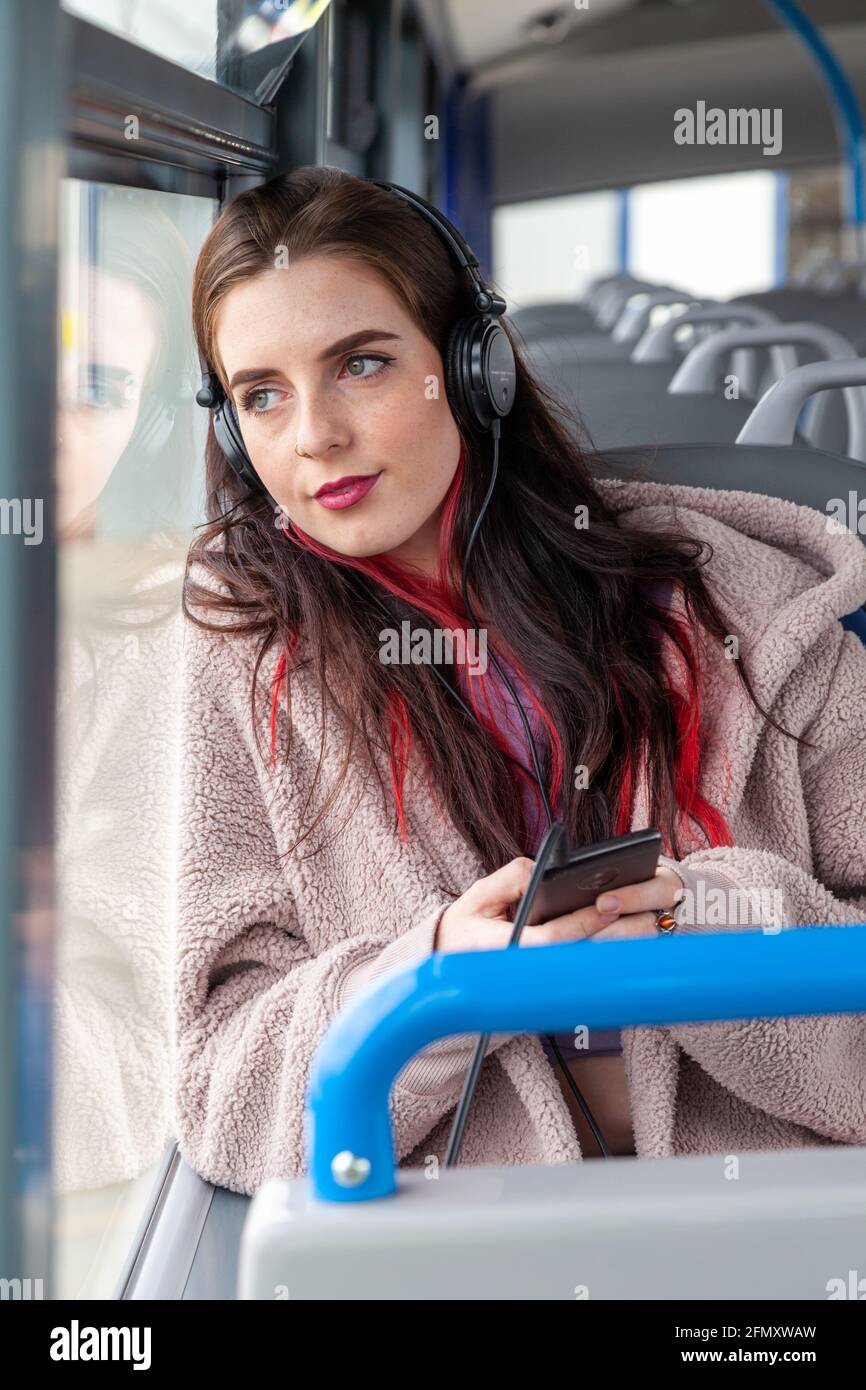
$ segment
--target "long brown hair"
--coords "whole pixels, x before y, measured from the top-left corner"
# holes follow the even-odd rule
[[[472,607],[495,635],[493,646],[527,684],[549,737],[543,763],[552,806],[567,823],[572,844],[588,843],[628,830],[639,771],[646,770],[650,815],[674,858],[697,846],[732,842],[721,809],[709,805],[698,788],[702,748],[698,627],[720,641],[728,632],[701,572],[712,552],[708,546],[675,530],[634,528],[616,512],[595,482],[557,403],[533,377],[505,320],[517,360],[517,397],[502,430],[498,479],[471,555]],[[345,734],[343,774],[351,764],[356,736],[373,752],[386,734],[392,786],[386,787],[371,756],[383,797],[391,797],[397,833],[406,834],[402,790],[410,747],[417,741],[430,793],[491,871],[517,855],[533,853],[512,761],[491,718],[471,718],[426,664],[385,664],[378,659],[384,600],[395,624],[424,615],[449,628],[466,627],[467,618],[453,582],[490,480],[491,441],[463,433],[460,464],[447,498],[441,530],[439,584],[415,580],[383,555],[362,560],[337,555],[290,524],[280,526],[265,498],[251,495],[224,459],[210,428],[206,452],[207,525],[190,549],[184,595],[184,615],[201,627],[213,629],[189,609],[220,609],[219,632],[260,636],[250,691],[251,718],[260,749],[256,686],[261,660],[276,643],[280,655],[272,697],[272,734],[278,695],[291,707],[291,673],[305,666],[315,673],[322,700],[338,712]],[[334,167],[304,167],[241,194],[228,205],[204,243],[195,272],[192,315],[199,349],[226,385],[214,338],[218,307],[233,287],[274,266],[278,247],[289,263],[310,254],[353,258],[375,269],[442,354],[450,328],[468,308],[466,283],[437,235],[413,210],[387,192]],[[189,568],[195,559],[222,585],[225,597],[191,581]],[[334,791],[285,853],[292,853],[332,806]],[[658,600],[659,589],[682,595],[682,617]],[[756,705],[749,675],[740,659],[735,670]],[[586,787],[570,789],[577,767],[585,769]],[[448,662],[439,668],[455,690],[454,667]],[[577,508],[586,507],[587,526],[575,525]],[[291,752],[291,716],[284,763]]]

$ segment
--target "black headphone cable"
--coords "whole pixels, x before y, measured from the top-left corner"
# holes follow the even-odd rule
[[[546,791],[534,739],[523,706],[492,649],[490,655],[494,666],[510,693],[520,716],[532,758],[535,778],[548,822],[548,832],[543,844],[544,858],[539,851],[527,888],[519,905],[511,938],[506,949],[517,944],[543,872],[549,860],[551,864],[561,863],[567,854],[567,845],[564,833],[554,836],[556,825]],[[490,1034],[479,1035],[473,1054],[449,1139],[445,1160],[446,1168],[455,1164],[458,1157],[466,1122]],[[461,585],[464,608],[474,630],[479,632],[479,624],[468,599],[467,576],[470,555],[497,480],[499,460],[500,421],[496,417],[491,427],[493,442],[493,457],[490,483],[469,538],[463,559]],[[547,1038],[569,1087],[596,1140],[603,1157],[610,1158],[610,1152],[590,1109],[565,1062],[554,1036],[548,1033]]]

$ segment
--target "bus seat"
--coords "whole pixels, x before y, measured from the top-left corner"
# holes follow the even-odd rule
[[[813,508],[826,517],[830,498],[866,497],[866,464],[796,442],[791,445],[672,444],[656,448],[626,448],[602,452],[590,458],[591,471],[602,478],[632,478],[698,487],[722,488],[778,497]],[[856,633],[866,644],[866,607],[840,618],[843,628]],[[859,534],[866,545],[866,534]]]
[[[866,355],[866,303],[854,293],[822,291],[797,287],[781,286],[771,290],[738,296],[731,300],[732,304],[743,303],[765,308],[783,322],[806,321],[820,323],[837,331],[850,340],[859,355]]]
[[[728,399],[724,390],[723,366],[719,370],[717,390],[673,397],[666,393],[677,362],[579,361],[571,357],[571,339],[566,359],[557,361],[533,351],[529,364],[543,385],[561,401],[568,412],[575,413],[581,425],[574,435],[581,446],[604,450],[640,445],[703,442],[733,443],[750,416],[755,401],[746,397]]]
[[[742,392],[733,398],[727,388],[727,362],[739,348],[764,347],[794,369],[785,372],[785,380],[798,381],[807,368],[798,369],[793,345],[807,343],[835,360],[851,360],[856,356],[850,344],[840,335],[822,325],[785,323],[720,329],[692,347],[675,372],[672,361],[640,360],[639,349],[626,361],[585,361],[577,339],[564,339],[559,343],[534,344],[527,361],[547,388],[582,422],[576,438],[599,450],[645,445],[699,442],[734,443],[750,417],[753,401]],[[866,432],[866,405],[858,389],[846,388],[844,447],[856,457],[863,457]],[[797,434],[797,442],[809,442]],[[828,446],[821,436],[821,448]]]
[[[591,333],[598,331],[594,316],[589,309],[576,303],[566,302],[551,302],[531,305],[509,312],[507,317],[525,340],[530,341],[536,338],[576,333]]]
[[[668,395],[665,386],[653,390],[643,382],[626,382],[618,374],[605,377],[597,376],[595,381],[573,392],[578,412],[594,448],[601,450],[651,444],[684,444],[699,441],[733,444],[749,418],[754,402],[742,399],[726,399],[722,393],[706,393],[675,397]]]

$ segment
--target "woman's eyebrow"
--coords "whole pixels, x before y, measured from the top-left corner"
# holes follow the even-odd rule
[[[383,330],[370,329],[353,333],[337,341],[321,352],[317,360],[322,361],[373,341],[400,340],[400,335]],[[276,376],[281,374],[278,368],[266,366],[261,368],[242,369],[234,374],[229,383],[230,391],[240,385],[270,376]]]
[[[322,361],[375,340],[399,340],[400,335],[383,330],[369,329],[351,334],[337,341],[321,353],[318,360]]]

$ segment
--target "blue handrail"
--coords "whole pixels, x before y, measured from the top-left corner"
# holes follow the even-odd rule
[[[747,930],[624,941],[580,943],[433,955],[418,965],[390,975],[358,997],[331,1025],[314,1058],[308,1090],[306,1157],[313,1193],[321,1200],[340,1202],[376,1199],[396,1192],[395,1158],[389,1108],[390,1087],[401,1068],[430,1042],[459,1033],[557,1033],[581,1024],[593,1028],[866,1011],[866,924],[857,926],[806,926],[777,931]]]
[[[848,221],[859,227],[866,223],[866,197],[864,193],[864,170],[866,166],[866,133],[863,116],[855,91],[836,56],[814,23],[799,7],[795,0],[764,0],[781,21],[794,32],[808,50],[820,69],[830,93],[838,128],[847,148],[847,159],[849,172]]]

